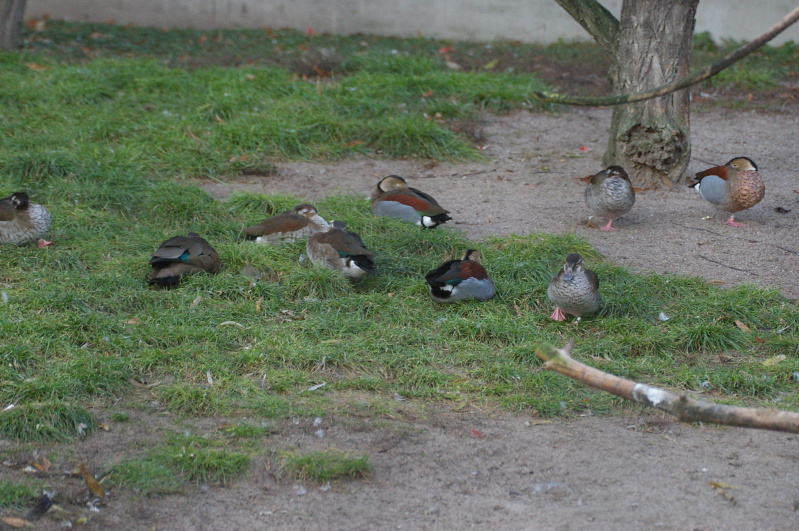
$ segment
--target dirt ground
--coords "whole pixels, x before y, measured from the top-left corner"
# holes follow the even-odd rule
[[[323,417],[324,438],[317,437],[311,419],[285,420],[263,442],[266,448],[309,451],[331,448],[369,455],[375,471],[369,480],[319,485],[308,482],[275,479],[267,462],[257,462],[249,476],[229,487],[199,487],[188,495],[147,498],[112,492],[99,511],[91,514],[87,529],[531,529],[573,529],[786,530],[799,528],[799,436],[754,430],[684,425],[659,412],[545,421],[525,415],[407,404],[396,419],[380,421],[342,416]],[[461,164],[355,159],[326,164],[280,163],[277,176],[244,178],[234,183],[204,183],[205,188],[222,200],[238,189],[259,193],[286,192],[310,201],[333,193],[367,196],[379,178],[394,172],[437,198],[454,216],[454,228],[477,240],[492,235],[574,232],[586,238],[609,259],[638,271],[677,272],[731,284],[754,283],[779,289],[787,298],[799,298],[799,249],[798,114],[716,111],[694,112],[692,173],[742,154],[756,160],[768,188],[763,202],[736,217],[747,225],[736,229],[724,225],[725,216],[684,186],[640,193],[633,211],[618,222],[619,232],[605,233],[588,227],[580,177],[599,171],[610,119],[609,109],[575,110],[555,114],[522,112],[506,117],[490,117],[484,126],[486,162]],[[174,420],[152,412],[75,445],[74,456],[104,469],[123,458],[128,448],[141,444]],[[55,530],[65,518],[52,511],[36,526]],[[77,500],[81,481],[73,478],[62,498]],[[224,418],[205,421],[208,429],[225,424]]]

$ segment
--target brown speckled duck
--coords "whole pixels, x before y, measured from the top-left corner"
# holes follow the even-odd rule
[[[7,244],[24,245],[38,240],[38,247],[44,247],[52,243],[42,238],[50,228],[51,216],[49,212],[44,206],[30,202],[28,194],[22,192],[17,192],[6,198],[0,199],[0,244]]]
[[[437,302],[447,303],[472,299],[480,301],[490,300],[495,295],[495,284],[481,263],[481,257],[478,251],[470,249],[466,251],[462,259],[447,261],[436,269],[427,273],[425,278],[430,290],[431,296]]]
[[[601,305],[601,296],[599,292],[599,279],[594,272],[585,268],[583,259],[578,253],[572,253],[567,256],[565,264],[559,273],[550,281],[547,291],[548,298],[557,307],[550,317],[555,320],[561,321],[565,320],[567,314],[580,318],[595,313]]]
[[[371,209],[376,216],[389,217],[416,224],[424,228],[433,228],[451,219],[448,211],[441,207],[433,197],[417,189],[408,186],[405,179],[394,174],[381,180],[372,195]]]
[[[327,231],[314,233],[308,240],[306,247],[307,254],[312,263],[316,265],[340,271],[348,278],[357,279],[374,272],[374,263],[372,257],[374,253],[366,248],[361,239],[356,233],[347,231],[344,222],[334,220]]]
[[[325,231],[329,228],[329,224],[318,214],[314,206],[306,203],[297,205],[293,210],[281,213],[265,220],[256,225],[242,229],[242,233],[246,239],[255,241],[257,243],[279,243],[283,241],[292,242],[315,233]]]
[[[186,275],[205,272],[212,274],[218,273],[221,268],[221,261],[217,253],[206,240],[195,233],[189,232],[187,236],[179,236],[171,238],[162,243],[152,256],[150,261],[153,271],[148,284],[159,287],[173,287],[179,284],[180,280]]]
[[[735,213],[752,207],[760,202],[765,194],[765,185],[756,165],[749,157],[736,157],[723,166],[714,167],[697,173],[694,181],[689,184],[706,200],[731,214],[725,224],[735,227],[744,225],[734,220]]]
[[[635,192],[627,172],[620,166],[612,165],[594,175],[580,179],[588,183],[585,192],[585,202],[594,216],[600,217],[608,220],[606,224],[599,229],[605,231],[614,231],[619,230],[612,226],[613,221],[631,210],[635,202]]]

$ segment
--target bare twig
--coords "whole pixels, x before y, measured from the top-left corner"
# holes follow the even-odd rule
[[[700,254],[696,255],[703,259],[710,262],[726,267],[733,270],[750,273],[755,276],[759,275],[753,271],[746,269],[739,268],[725,264],[721,262],[707,257]]]
[[[557,348],[547,344],[540,344],[535,352],[544,362],[544,368],[555,371],[588,385],[632,401],[670,413],[683,422],[706,422],[725,425],[799,433],[799,413],[791,412],[769,408],[749,408],[721,405],[694,399],[684,395],[680,396],[665,390],[624,379],[586,365],[573,359],[569,353],[575,341],[571,340],[564,348]]]
[[[723,57],[718,61],[696,72],[681,80],[663,85],[646,91],[630,94],[601,97],[577,97],[544,91],[537,91],[533,93],[535,97],[546,102],[585,106],[616,105],[644,101],[650,99],[663,96],[676,91],[690,87],[715,75],[732,64],[753,52],[794,23],[799,17],[799,5],[794,10],[758,37]]]
[[[789,253],[799,255],[799,251],[787,248],[773,243],[734,236],[732,236],[736,239],[744,241],[750,243],[754,243],[767,245],[772,246]],[[694,227],[686,225],[676,222],[671,223],[688,229],[703,231],[725,238],[730,238],[730,236],[721,234],[721,233],[704,228],[698,227]]]

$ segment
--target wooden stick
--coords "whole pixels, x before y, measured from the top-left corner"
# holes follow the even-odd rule
[[[654,387],[624,379],[578,362],[571,357],[570,351],[574,344],[573,339],[561,349],[541,342],[536,349],[536,355],[544,361],[544,368],[555,371],[587,385],[644,405],[659,409],[675,416],[682,422],[706,422],[734,426],[799,433],[799,413],[791,412],[769,408],[749,408],[721,405],[694,399],[684,395],[679,395]]]

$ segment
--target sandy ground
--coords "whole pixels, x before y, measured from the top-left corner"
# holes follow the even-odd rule
[[[799,528],[799,436],[782,433],[680,424],[660,412],[546,421],[523,415],[407,404],[396,419],[380,421],[343,416],[323,417],[324,438],[317,437],[311,419],[284,420],[262,444],[267,448],[307,451],[331,448],[369,455],[375,471],[368,481],[339,482],[329,486],[275,478],[268,462],[257,462],[249,476],[229,487],[199,487],[189,495],[147,498],[112,492],[85,529],[486,529],[614,530],[619,529],[716,530],[786,530]],[[379,178],[395,172],[436,197],[453,213],[455,228],[476,239],[491,235],[574,232],[583,236],[611,260],[640,271],[679,272],[733,285],[750,282],[773,287],[792,299],[799,297],[797,145],[798,115],[711,111],[693,115],[694,156],[719,165],[740,154],[756,160],[768,186],[763,202],[737,217],[747,225],[736,230],[723,224],[726,217],[685,187],[640,193],[633,211],[618,222],[619,232],[605,233],[588,227],[582,184],[574,179],[598,171],[611,113],[606,108],[551,114],[520,113],[490,120],[485,126],[487,162],[455,165],[420,161],[387,161],[362,158],[327,164],[282,163],[277,176],[244,178],[236,183],[204,183],[204,187],[221,199],[238,189],[259,193],[287,192],[307,200],[340,193],[367,196]],[[104,470],[163,429],[175,429],[176,419],[154,414],[137,414],[135,420],[75,445],[74,457]],[[85,490],[79,478],[62,478],[62,504],[77,508]],[[65,517],[51,511],[36,527],[56,530]],[[214,418],[195,430],[213,430],[227,421]],[[4,466],[17,470],[26,456]],[[696,159],[692,172],[710,166]]]

